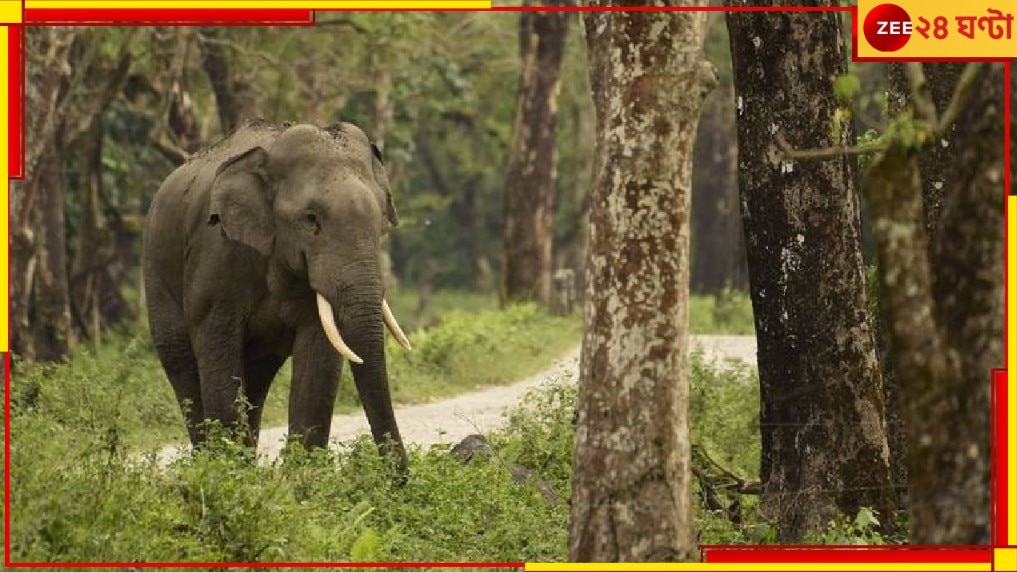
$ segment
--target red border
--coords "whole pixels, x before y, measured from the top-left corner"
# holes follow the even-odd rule
[[[314,26],[314,11],[307,9],[252,9],[248,8],[226,9],[157,9],[153,8],[125,9],[118,8],[102,9],[57,9],[35,8],[25,10],[25,23],[31,25],[46,24],[79,25],[114,24],[122,26],[126,25],[173,24],[183,25],[192,24],[210,24],[263,26],[269,24],[291,26]]]
[[[993,370],[993,406],[992,415],[994,435],[992,456],[993,500],[993,516],[990,523],[992,527],[992,541],[994,546],[1006,546],[1008,527],[1007,511],[1008,507],[1008,467],[1005,461],[1010,437],[1008,430],[1008,394],[1009,390],[1007,371],[1002,369]]]
[[[23,84],[22,80],[24,73],[23,67],[22,48],[24,44],[24,30],[22,26],[10,26],[8,34],[8,105],[9,109],[8,124],[8,170],[10,178],[21,178],[25,175],[22,155],[24,147],[24,128]]]
[[[895,546],[873,547],[845,546],[735,546],[703,545],[700,550],[701,560],[714,563],[778,563],[782,562],[813,563],[847,562],[852,563],[992,563],[992,547]],[[129,25],[167,24],[190,25],[216,23],[239,26],[261,26],[266,25],[307,26],[315,24],[315,12],[307,9],[255,9],[239,8],[182,10],[156,9],[34,9],[24,11],[26,25],[85,25],[104,24]],[[523,562],[388,562],[384,563],[314,562],[258,563],[198,562],[107,563],[103,562],[63,563],[10,561],[10,355],[4,354],[5,375],[4,413],[4,566],[11,567],[83,568],[88,567],[240,568],[379,567],[468,567],[523,568]],[[1005,544],[1007,530],[1007,467],[1005,461],[1007,441],[1007,376],[1004,368],[992,371],[993,387],[993,526],[992,539],[997,547]],[[9,95],[12,114],[9,120],[9,170],[13,179],[23,176],[24,121],[23,96],[23,26],[10,26],[9,50]],[[854,61],[917,61],[898,58],[858,58],[857,53],[857,7],[769,7],[613,7],[609,8],[559,7],[544,10],[579,12],[592,11],[832,12],[848,12],[852,14],[853,57]],[[1010,125],[1010,59],[933,58],[920,61],[1006,61],[1006,97],[1003,118]],[[1009,133],[1008,129],[1005,138],[1006,196],[1010,187],[1009,152]],[[521,7],[492,7],[491,12],[514,12],[528,10]],[[333,11],[405,11],[400,9],[379,8],[370,10],[328,10]],[[448,9],[442,11],[485,11],[472,9]]]

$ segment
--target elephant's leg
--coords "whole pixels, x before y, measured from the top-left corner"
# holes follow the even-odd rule
[[[240,430],[246,432],[246,419],[241,420],[242,410],[237,398],[246,397],[243,392],[244,369],[242,327],[239,321],[215,317],[205,320],[197,327],[194,336],[194,346],[201,382],[201,397],[205,420],[217,421],[225,428],[231,431]]]
[[[183,412],[190,440],[193,445],[197,445],[202,437],[199,431],[199,425],[204,417],[197,360],[193,350],[182,311],[156,280],[150,280],[146,294],[148,298],[150,327],[157,354]]]
[[[264,404],[270,387],[273,380],[286,358],[278,355],[269,355],[256,359],[249,359],[245,360],[244,370],[246,375],[245,384],[245,392],[251,407],[248,412],[248,426],[253,445],[257,446],[257,441],[260,430]]]
[[[336,399],[342,362],[340,357],[327,340],[319,324],[315,322],[298,331],[294,342],[293,359],[293,371],[289,402],[289,435],[300,435],[302,444],[306,447],[322,447],[327,444],[334,404]]]

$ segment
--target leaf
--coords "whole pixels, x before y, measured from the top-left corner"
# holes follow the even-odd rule
[[[835,97],[843,104],[850,103],[854,97],[861,89],[861,83],[858,75],[852,73],[848,73],[838,76],[834,81],[833,86]]]
[[[868,507],[862,507],[857,514],[855,518],[855,523],[860,529],[865,530],[874,527],[879,526],[879,521],[874,510]]]
[[[372,529],[367,527],[354,542],[351,548],[351,560],[354,562],[369,562],[377,560],[380,547],[380,536]]]

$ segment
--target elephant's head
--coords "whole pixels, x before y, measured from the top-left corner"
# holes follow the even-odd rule
[[[407,350],[410,346],[383,297],[383,280],[380,262],[381,239],[399,223],[380,152],[360,129],[347,122],[323,129],[308,125],[295,125],[279,132],[269,145],[255,147],[221,164],[211,194],[209,224],[219,224],[227,237],[256,249],[270,259],[269,289],[281,292],[310,288],[316,295],[318,313],[323,331],[336,350],[355,365],[353,371],[365,408],[392,404],[373,404],[371,395],[364,395],[364,388],[385,388],[377,397],[388,401],[387,377],[383,347],[384,323]]]

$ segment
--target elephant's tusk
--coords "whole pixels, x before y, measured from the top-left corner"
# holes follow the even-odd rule
[[[400,345],[408,351],[412,350],[409,340],[399,325],[386,300],[382,299],[382,310],[383,318],[385,323]]]
[[[319,317],[324,331],[328,340],[343,357],[354,363],[363,364],[363,360],[352,351],[343,340],[334,319],[332,307],[320,293],[316,295]]]

